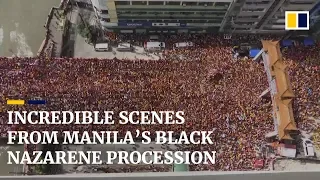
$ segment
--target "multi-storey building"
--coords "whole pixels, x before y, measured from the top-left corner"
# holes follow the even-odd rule
[[[310,27],[311,27],[313,32],[319,35],[320,33],[320,0],[315,7],[314,5],[314,7],[310,12]]]
[[[220,30],[235,32],[263,32],[267,33],[280,32],[285,30],[285,11],[309,11],[317,4],[318,0],[240,0],[233,2],[233,6],[228,13],[226,20],[226,24],[222,25]]]
[[[170,33],[189,32],[236,32],[283,32],[285,24],[285,11],[294,10],[300,10],[307,11],[312,9],[319,0],[167,0],[163,1],[155,0],[91,0],[100,23],[106,30],[127,33],[164,32]]]

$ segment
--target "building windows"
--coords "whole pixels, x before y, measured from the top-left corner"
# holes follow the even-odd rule
[[[160,12],[149,12],[148,14],[156,15],[160,15],[162,13]]]
[[[147,1],[132,1],[132,5],[147,5]]]
[[[185,6],[196,6],[197,4],[197,2],[183,2],[181,3]]]
[[[166,5],[180,5],[180,1],[166,1]]]
[[[130,5],[130,1],[115,1],[115,5]]]
[[[140,16],[136,16],[135,15],[131,16],[118,16],[119,19],[128,19],[129,21],[129,19],[133,20],[142,19],[159,19],[159,17],[145,17],[145,18]]]
[[[236,25],[253,25],[257,22],[235,22]]]
[[[208,23],[221,23],[221,21],[219,20],[208,20]]]
[[[148,13],[144,11],[138,11],[133,13],[136,13],[134,14],[143,15]]]
[[[260,12],[265,10],[265,8],[243,8],[242,11],[251,12],[255,12],[260,11]]]
[[[168,23],[177,23],[177,20],[163,20],[163,22]]]
[[[250,5],[266,5],[270,3],[270,1],[263,1],[259,2],[251,1],[252,2],[248,1],[250,2],[245,2],[245,4]]]
[[[207,23],[207,20],[194,20],[194,23]]]
[[[199,4],[197,5],[202,6],[213,6],[213,2],[199,2]]]
[[[204,15],[217,15],[224,16],[225,14],[225,12],[197,12],[197,14]]]
[[[272,22],[268,22],[268,24],[273,25],[285,25],[285,22],[276,22],[270,21]]]
[[[233,6],[233,10],[232,8],[233,13],[240,11],[242,7],[240,6],[235,6],[234,8]],[[231,12],[231,13],[232,13],[232,12]]]
[[[119,15],[124,14],[130,14],[132,12],[130,11],[117,11],[118,16]]]
[[[174,15],[176,13],[172,12],[164,12],[164,14],[169,15]]]
[[[143,15],[148,13],[145,11],[118,11],[117,14],[120,15],[130,15],[128,14],[133,15]]]
[[[162,1],[149,1],[149,5],[164,5],[164,2]]]
[[[179,14],[186,15],[190,15],[195,13],[193,12],[182,12]]]
[[[312,4],[315,2],[311,1],[302,0],[300,1],[290,1],[289,4],[296,5],[302,4],[303,5],[308,4]]]
[[[268,31],[272,30],[274,31],[277,30],[275,31],[282,30],[285,28],[282,26],[273,26],[269,27],[271,26],[269,26],[263,27],[263,30],[270,30]],[[277,110],[278,110],[278,109],[277,108]]]
[[[215,5],[217,7],[228,7],[229,5],[229,3],[227,2],[216,2]]]
[[[141,8],[139,7],[121,8],[118,8],[117,11],[133,11],[131,12],[138,11],[153,11],[151,12],[157,11],[164,12],[162,11],[171,12],[181,12],[185,11],[200,12],[215,12],[226,13],[226,9],[214,9],[208,8],[210,9],[203,8],[199,9],[195,9],[188,7],[184,8],[178,7],[180,8],[168,8],[161,6],[155,7],[157,6],[152,6],[150,7]]]
[[[252,28],[236,28],[236,30],[250,30]]]
[[[261,16],[239,16],[236,18],[248,18],[257,19]]]

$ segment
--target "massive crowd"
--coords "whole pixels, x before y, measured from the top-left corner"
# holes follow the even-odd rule
[[[182,147],[186,150],[217,150],[216,165],[191,165],[191,170],[201,171],[206,170],[252,170],[256,155],[255,148],[265,142],[265,134],[273,130],[272,110],[271,103],[258,97],[268,86],[266,75],[262,64],[254,62],[250,59],[242,59],[236,60],[232,58],[232,47],[234,43],[232,39],[226,40],[218,36],[194,35],[186,37],[177,36],[165,41],[170,44],[181,41],[191,41],[195,42],[195,47],[184,49],[164,49],[162,60],[155,61],[137,60],[133,61],[104,59],[58,58],[47,58],[43,56],[32,58],[8,58],[2,57],[0,61],[1,94],[4,102],[6,98],[15,99],[27,99],[40,98],[48,101],[47,105],[33,106],[8,106],[3,103],[1,107],[1,118],[3,122],[0,135],[5,136],[8,129],[33,130],[79,130],[83,131],[102,130],[118,130],[122,133],[131,130],[139,129],[152,131],[163,130],[174,130],[177,134],[182,130],[190,132],[196,130],[214,130],[215,145],[195,145]],[[42,126],[38,125],[16,126],[6,126],[7,115],[6,110],[15,110],[114,110],[116,115],[119,111],[149,110],[160,111],[164,110],[181,111],[185,112],[186,123],[182,125],[116,125],[112,126],[76,125]],[[299,128],[310,131],[316,127],[309,125],[312,118],[319,118],[320,79],[319,46],[313,47],[292,47],[284,50],[285,61],[289,67],[289,73],[294,91],[297,97],[294,106],[296,120]],[[259,37],[247,38],[242,35],[240,41],[257,43]],[[133,37],[126,36],[116,37],[124,41]],[[144,40],[140,38],[133,42],[138,43]],[[189,61],[176,59],[182,56]]]
[[[305,47],[301,46],[293,48],[286,49],[283,51],[286,63],[287,63],[289,72],[289,76],[296,96],[294,103],[294,107],[295,117],[298,124],[299,128],[307,132],[311,132],[319,127],[315,120],[319,119],[320,113],[320,85],[319,87],[320,79],[320,61],[319,57],[320,53],[319,49],[319,45],[311,47]]]

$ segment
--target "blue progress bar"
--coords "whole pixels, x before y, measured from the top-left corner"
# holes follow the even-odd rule
[[[46,101],[44,100],[29,100],[28,99],[27,104],[36,105],[46,104]]]

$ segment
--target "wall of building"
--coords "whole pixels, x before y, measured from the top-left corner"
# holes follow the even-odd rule
[[[101,23],[105,28],[113,30],[124,29],[133,29],[137,28],[146,29],[160,28],[164,31],[168,30],[182,29],[192,29],[196,28],[205,29],[216,29],[220,27],[231,4],[232,0],[208,0],[204,1],[190,0],[178,1],[174,0],[164,1],[158,1],[152,0],[146,1],[130,0],[132,1],[109,0],[92,0],[96,13],[99,18]],[[106,5],[100,5],[106,3]]]
[[[255,0],[181,0],[183,1],[171,0],[162,1],[156,0],[91,0],[95,8],[96,13],[103,27],[107,29],[131,29],[140,28],[144,29],[157,28],[165,28],[167,30],[174,29],[178,27],[182,27],[182,29],[199,28],[208,31],[207,29],[214,29],[215,32],[218,27],[221,32],[237,33],[260,32],[270,33],[282,31],[285,32],[284,26],[285,22],[285,11],[292,10],[311,10],[319,0],[317,0]],[[153,24],[158,22],[158,26]]]

